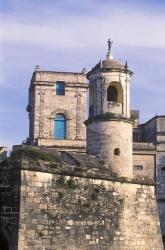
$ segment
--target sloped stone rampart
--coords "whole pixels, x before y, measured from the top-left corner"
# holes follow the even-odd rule
[[[139,185],[137,184],[98,180],[43,173],[34,171],[22,170],[21,198],[20,207],[21,211],[20,220],[19,239],[19,249],[43,249],[60,250],[64,249],[75,250],[79,249],[84,250],[98,249],[109,250],[122,250],[126,249],[133,250],[158,250],[163,249],[162,246],[159,222],[158,217],[157,208],[153,186]]]
[[[10,250],[39,250],[43,249],[48,250],[60,250],[64,249],[71,250],[134,250],[163,250],[162,244],[155,192],[154,182],[150,180],[129,179],[118,176],[111,171],[106,167],[106,163],[99,160],[95,157],[84,154],[60,152],[42,148],[28,148],[23,146],[21,151],[13,152],[12,157],[0,164],[0,192],[1,196],[0,211],[0,225],[6,233],[10,246]]]

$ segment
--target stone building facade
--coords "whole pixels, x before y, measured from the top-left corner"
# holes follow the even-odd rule
[[[130,108],[130,86],[132,73],[128,67],[127,63],[123,64],[113,59],[111,52],[111,44],[109,40],[109,49],[106,59],[98,63],[87,75],[89,82],[89,117],[85,122],[87,133],[86,148],[87,152],[83,152],[85,145],[85,128],[83,123],[85,119],[86,93],[87,89],[85,72],[81,73],[48,72],[42,71],[37,67],[33,75],[29,91],[29,104],[27,108],[30,120],[29,138],[26,145],[15,146],[10,157],[0,163],[0,249],[5,250],[78,250],[163,250],[163,246],[155,190],[155,173],[152,168],[155,164],[155,159],[159,159],[160,168],[163,169],[163,160],[162,155],[158,158],[155,144],[157,140],[151,140],[152,136],[147,134],[148,141],[141,139],[133,144],[133,130],[144,136],[147,130],[152,132],[158,126],[152,121],[144,126],[138,125],[137,112],[131,113]],[[161,130],[158,137],[162,143],[164,136]],[[163,186],[159,191],[160,197],[163,198]],[[161,152],[163,144],[159,143]]]
[[[32,77],[31,82],[29,89],[29,103],[27,107],[27,111],[29,112],[29,134],[28,143],[35,145],[43,145],[63,148],[63,150],[77,150],[75,149],[84,150],[85,148],[85,143],[86,135],[85,126],[83,122],[86,118],[86,99],[87,89],[85,69],[82,73],[63,72],[47,71],[41,71],[38,65]]]
[[[136,123],[134,127],[134,135],[133,133],[134,141],[134,154],[138,152],[140,157],[136,165],[140,167],[134,170],[134,174],[138,175],[147,176],[153,176],[157,183],[156,192],[159,209],[160,220],[161,224],[161,229],[163,237],[165,243],[165,115],[160,116],[156,116],[151,119],[144,124],[140,124]],[[144,154],[148,159],[148,166],[146,165],[147,163],[146,159],[144,159]],[[155,158],[151,159],[151,154]],[[150,162],[149,159],[149,155],[150,157]],[[138,121],[138,116],[137,119]]]

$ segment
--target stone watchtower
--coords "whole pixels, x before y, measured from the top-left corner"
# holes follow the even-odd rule
[[[32,77],[29,89],[29,102],[26,110],[29,112],[29,134],[28,143],[35,145],[40,145],[54,147],[64,150],[84,150],[85,148],[86,132],[84,123],[86,111],[86,92],[87,92],[86,75],[85,68],[82,73],[67,72],[45,71],[41,70],[37,65]]]
[[[132,123],[130,119],[130,81],[133,73],[128,69],[127,63],[124,65],[113,59],[111,51],[112,42],[108,39],[108,51],[106,60],[101,61],[86,75],[89,80],[89,96],[90,100],[89,111],[89,119],[85,123],[87,127],[87,153],[94,155],[96,155],[103,160],[105,160],[112,169],[114,171],[123,176],[132,176]]]

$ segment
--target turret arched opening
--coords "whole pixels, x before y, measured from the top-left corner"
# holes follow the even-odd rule
[[[108,87],[107,90],[107,101],[110,102],[123,103],[123,89],[120,83],[118,82],[111,82]]]
[[[118,91],[116,87],[114,86],[112,86],[110,85],[107,90],[107,101],[108,101],[112,102],[110,101],[117,102],[118,95]]]
[[[123,89],[120,83],[121,82],[113,81],[112,83],[111,81],[107,89],[107,112],[109,112],[117,114],[123,114]]]

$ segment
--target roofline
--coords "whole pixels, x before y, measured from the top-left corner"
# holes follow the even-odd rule
[[[73,72],[59,71],[50,71],[42,70],[38,70],[33,72],[34,73],[56,73],[69,74],[82,75],[86,76],[87,75],[81,72]]]
[[[110,68],[105,68],[97,69],[95,70],[94,68],[90,70],[87,74],[87,78],[89,81],[90,76],[98,73],[112,72],[116,72],[129,73],[131,77],[134,73],[130,70],[128,68],[127,70],[125,69],[120,68],[116,67],[112,67]]]
[[[155,119],[160,118],[165,118],[165,115],[156,115],[147,121],[141,124],[139,124],[139,126],[143,126]]]

